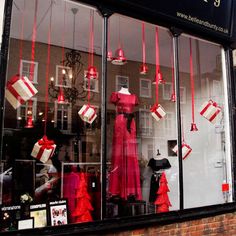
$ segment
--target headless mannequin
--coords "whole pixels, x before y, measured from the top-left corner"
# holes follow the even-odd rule
[[[170,168],[171,166],[167,158],[162,158],[158,148],[156,157],[151,158],[149,161],[148,165],[153,171],[152,178],[151,176],[150,191],[149,202],[153,202],[156,200],[157,194],[156,194],[158,190],[159,186],[159,182],[161,175],[164,171],[165,170]]]
[[[122,86],[120,90],[117,92],[124,94],[130,95],[131,94],[128,89],[128,87],[124,85],[125,86]]]

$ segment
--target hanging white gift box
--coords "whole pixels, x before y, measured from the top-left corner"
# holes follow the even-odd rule
[[[46,163],[52,156],[53,155],[56,148],[56,145],[55,145],[53,140],[47,140],[49,139],[45,136],[43,136],[43,138],[36,142],[31,153],[31,156],[35,158],[43,163]]]
[[[182,144],[182,158],[183,160],[187,158],[192,151],[192,149],[189,145],[184,142]],[[178,151],[178,145],[177,145],[172,149],[177,155]]]
[[[82,120],[86,122],[91,124],[96,118],[97,116],[96,111],[94,107],[88,104],[84,104],[86,105],[83,105],[81,109],[80,109],[78,113]]]
[[[12,77],[7,83],[5,94],[5,96],[9,103],[16,109],[27,101],[32,97],[38,92],[37,90],[29,79],[25,76],[22,76],[16,75]]]
[[[200,112],[201,115],[213,124],[215,124],[217,120],[218,116],[221,112],[221,108],[217,105],[217,103],[211,100],[204,102],[201,107],[199,112]]]
[[[159,104],[154,104],[156,105],[153,105],[150,109],[152,116],[156,119],[154,120],[158,121],[163,118],[166,114],[166,113],[163,107]]]

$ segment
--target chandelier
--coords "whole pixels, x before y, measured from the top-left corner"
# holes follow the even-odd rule
[[[65,59],[61,61],[62,66],[62,70],[58,72],[58,77],[62,78],[60,84],[56,86],[54,82],[54,78],[52,76],[48,91],[51,98],[58,99],[58,103],[64,103],[68,102],[74,105],[78,99],[82,100],[86,100],[88,93],[88,89],[85,89],[85,82],[83,78],[81,82],[78,80],[81,72],[83,68],[83,64],[81,61],[81,53],[77,50],[74,49],[75,31],[75,19],[78,9],[73,7],[71,10],[73,14],[74,19],[73,20],[73,49],[65,53]],[[92,99],[94,94],[90,90],[90,99]],[[65,28],[65,21],[64,26]]]

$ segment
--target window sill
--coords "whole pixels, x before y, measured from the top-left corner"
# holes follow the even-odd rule
[[[228,203],[226,204],[214,205],[210,206],[195,208],[187,209],[185,210],[173,211],[166,213],[155,214],[130,217],[119,218],[93,222],[67,225],[52,227],[39,228],[27,230],[23,230],[17,231],[18,236],[29,236],[31,235],[38,236],[47,235],[45,236],[54,235],[58,236],[63,235],[73,236],[90,234],[102,235],[107,233],[118,232],[124,230],[130,230],[136,228],[148,227],[154,225],[159,226],[173,223],[182,222],[203,218],[219,215],[221,214],[235,212],[236,210],[236,203]],[[11,232],[4,233],[0,235],[16,235],[16,230]]]

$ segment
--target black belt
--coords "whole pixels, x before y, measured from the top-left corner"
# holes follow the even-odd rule
[[[134,114],[132,113],[128,113],[120,112],[117,114],[123,114],[124,116],[127,120],[127,125],[126,126],[129,133],[131,133],[131,124],[133,117],[134,119]]]

